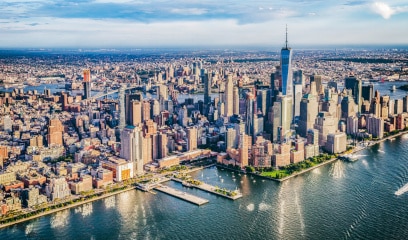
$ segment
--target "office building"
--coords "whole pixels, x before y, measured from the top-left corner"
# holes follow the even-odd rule
[[[85,69],[84,71],[83,69],[83,86],[84,94],[83,98],[85,99],[89,99],[91,96],[91,80],[90,71],[89,69]]]
[[[309,129],[313,129],[313,126],[318,113],[318,104],[317,100],[315,96],[311,94],[305,94],[300,104],[300,114],[298,124],[298,132],[300,136],[305,137],[307,136],[307,133]]]
[[[63,140],[62,135],[63,137],[64,128],[60,120],[56,118],[52,119],[51,118],[49,122],[47,138],[48,146],[55,145],[63,145]]]
[[[233,93],[234,95],[233,89],[234,89],[232,76],[230,73],[227,77],[226,86],[225,84],[224,100],[225,104],[224,109],[224,116],[226,117],[230,117],[232,116],[234,112],[233,109],[234,111],[233,105],[234,107],[234,100]]]
[[[292,49],[288,47],[288,40],[287,35],[288,37],[287,28],[286,30],[286,35],[285,48],[284,46],[281,50],[280,67],[281,65],[282,86],[282,95],[285,96],[293,96],[293,77],[291,61],[292,61]]]
[[[354,101],[357,104],[358,108],[358,112],[361,112],[361,108],[362,102],[361,97],[362,99],[362,82],[354,76],[350,76],[345,78],[345,89],[350,89],[352,93]]]
[[[128,161],[133,163],[134,165],[133,169],[133,173],[138,175],[143,173],[143,144],[142,146],[143,140],[143,136],[142,132],[139,127],[127,126],[122,130],[121,139],[121,154],[120,152],[121,157]]]
[[[334,133],[328,134],[326,143],[325,148],[329,153],[333,154],[340,153],[346,151],[347,141],[347,135],[343,132],[336,132],[338,133]]]
[[[188,148],[188,151],[192,151],[197,149],[197,147],[198,131],[196,127],[192,127],[187,129]]]

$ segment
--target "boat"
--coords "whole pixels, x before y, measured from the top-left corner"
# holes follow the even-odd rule
[[[408,184],[405,184],[405,185],[396,191],[395,194],[396,195],[398,196],[403,194],[408,191]]]
[[[358,156],[357,155],[347,154],[345,156],[344,154],[341,158],[344,160],[351,162],[353,162],[358,160]]]
[[[394,84],[390,89],[390,91],[394,92],[395,90],[396,92],[396,86]]]

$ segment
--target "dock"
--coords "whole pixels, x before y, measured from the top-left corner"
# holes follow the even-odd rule
[[[207,199],[201,198],[173,188],[169,187],[170,186],[157,185],[154,189],[167,194],[178,198],[197,205],[200,206],[209,202]]]
[[[234,200],[241,198],[243,196],[242,193],[238,192],[233,196],[226,195],[216,191],[216,187],[209,184],[203,183],[202,183],[199,185],[189,184],[184,182],[183,180],[172,177],[171,180],[178,182],[183,184],[183,186],[194,188],[196,188],[200,190],[215,194],[229,199]]]

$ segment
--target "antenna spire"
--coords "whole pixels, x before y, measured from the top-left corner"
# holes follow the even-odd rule
[[[287,23],[286,26],[286,37],[285,44],[285,48],[288,49],[288,32]]]

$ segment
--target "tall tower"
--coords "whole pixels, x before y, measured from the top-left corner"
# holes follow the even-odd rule
[[[204,82],[204,106],[206,110],[204,111],[205,115],[208,115],[208,106],[211,102],[211,98],[210,93],[211,95],[211,90],[212,82],[211,84],[212,78],[212,74],[208,73],[207,73],[205,69],[202,69],[201,72],[202,81]]]
[[[234,89],[233,83],[232,76],[230,73],[227,78],[227,80],[225,90],[225,103],[224,114],[227,118],[228,117],[232,116],[234,111],[233,110],[234,99],[233,98],[233,87]]]
[[[362,112],[361,111],[362,100],[361,102],[362,94],[362,82],[354,76],[350,76],[346,78],[345,79],[345,88],[347,89],[351,89],[353,97],[355,102],[358,106],[358,112]]]
[[[125,116],[126,118],[125,109],[125,88],[127,88],[123,85],[122,85],[119,90],[119,126],[118,126],[120,131],[122,131],[126,125],[126,121]]]
[[[291,61],[292,56],[292,52],[291,48],[288,47],[288,40],[287,35],[288,37],[287,26],[286,29],[286,36],[285,47],[282,48],[281,53],[281,57],[280,61],[282,80],[282,95],[286,96],[288,95],[292,95],[293,89],[293,81]]]
[[[233,114],[238,115],[239,115],[239,89],[236,85],[233,89]]]
[[[129,127],[124,128],[121,135],[121,157],[131,162],[133,162],[134,170],[133,172],[138,175],[143,173],[143,137],[141,129],[137,127],[127,126]]]
[[[90,73],[90,69],[87,69],[83,70],[83,83],[84,95],[84,99],[89,99],[91,96],[91,82]]]
[[[198,131],[196,127],[192,127],[187,129],[188,147],[188,151],[196,150],[197,148],[197,139]]]

